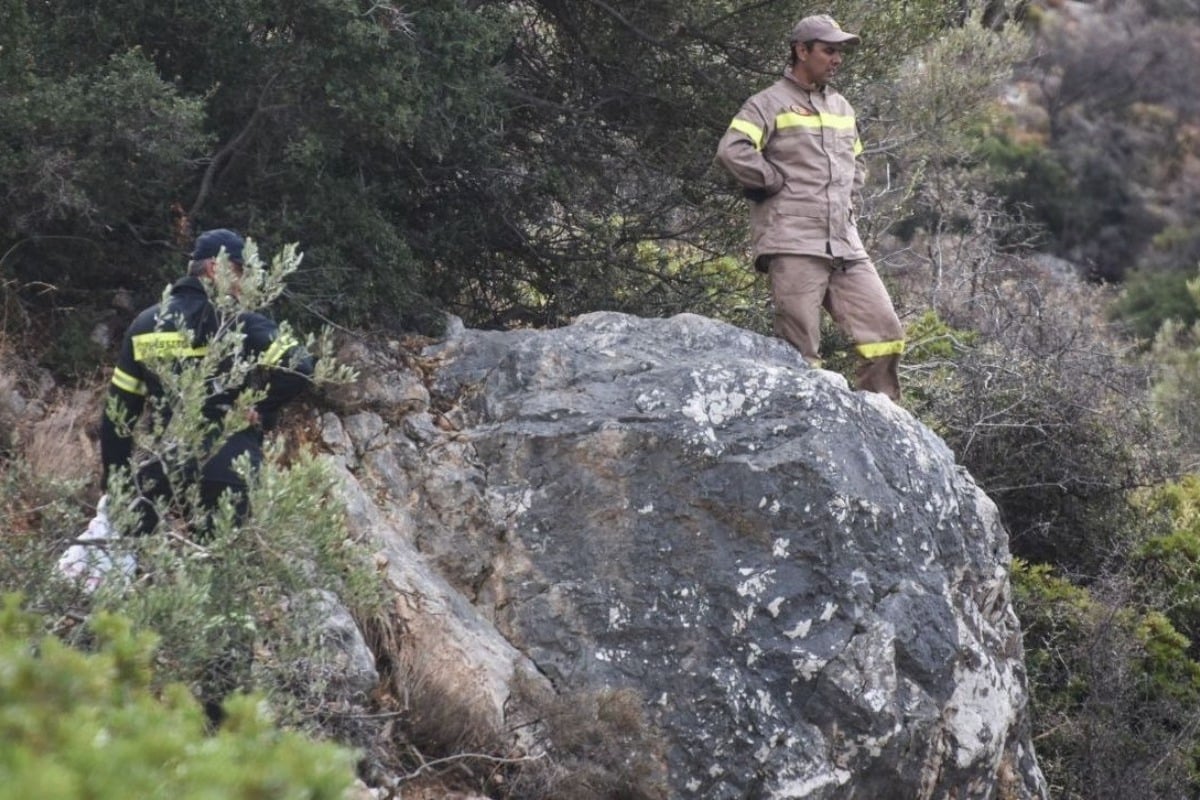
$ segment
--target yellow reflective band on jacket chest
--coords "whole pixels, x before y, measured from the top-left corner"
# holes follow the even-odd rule
[[[780,113],[776,117],[776,128],[781,129],[792,127],[827,128],[843,130],[852,130],[855,126],[855,117],[851,116],[826,113],[799,113],[790,111]]]
[[[192,347],[190,336],[182,332],[154,332],[133,336],[132,341],[134,360],[140,362],[173,359],[194,358],[203,357],[207,351],[206,346]]]
[[[827,128],[833,130],[854,130],[856,123],[854,116],[825,113],[801,113],[790,111],[776,115],[775,128],[781,130],[793,127],[816,129]],[[757,150],[762,151],[765,146],[765,133],[762,128],[746,120],[734,118],[730,125],[730,129],[735,130],[749,137]],[[856,156],[862,153],[863,147],[860,139],[856,137],[853,150]]]
[[[814,129],[828,128],[834,130],[854,130],[856,123],[855,116],[833,114],[821,112],[815,113],[800,113],[789,111],[780,113],[776,117],[776,128],[780,130],[795,127]],[[864,150],[860,139],[856,137],[853,148],[854,155],[859,155]]]

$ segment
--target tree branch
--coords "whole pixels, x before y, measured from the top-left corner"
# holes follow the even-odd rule
[[[190,219],[196,216],[207,200],[218,170],[233,154],[248,137],[259,119],[268,109],[264,101],[279,75],[275,75],[270,78],[264,86],[254,110],[241,130],[214,155],[205,171],[197,196],[186,215]]]

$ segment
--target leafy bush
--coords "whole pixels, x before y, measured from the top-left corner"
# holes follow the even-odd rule
[[[986,174],[990,176],[991,190],[1002,200],[1013,218],[1026,217],[1041,227],[1052,242],[1062,236],[1068,209],[1079,202],[1079,198],[1073,194],[1070,174],[1055,154],[1038,141],[1014,138],[1014,132],[1000,128],[983,133],[977,145],[976,155],[983,160]]]
[[[97,614],[89,624],[100,645],[97,653],[85,654],[41,633],[42,619],[21,610],[19,596],[8,595],[0,609],[0,740],[0,799],[106,800],[131,797],[182,800],[218,797],[249,800],[266,797],[317,800],[340,800],[353,780],[354,754],[332,745],[312,742],[297,734],[280,732],[265,714],[262,700],[249,695],[232,698],[226,705],[227,717],[219,732],[207,735],[205,715],[184,687],[175,684],[155,689],[153,666],[154,641],[147,633],[136,634],[130,621],[108,613]]]
[[[119,587],[96,598],[97,603],[127,616],[140,629],[154,631],[160,638],[158,669],[168,680],[184,682],[210,705],[234,689],[253,689],[270,693],[280,708],[296,705],[300,717],[289,721],[309,725],[325,705],[345,698],[322,697],[324,686],[310,685],[311,677],[295,671],[315,658],[305,632],[288,626],[286,610],[295,608],[313,587],[330,590],[359,615],[369,615],[381,608],[382,592],[366,548],[348,538],[342,505],[337,502],[337,484],[326,463],[302,452],[290,466],[273,463],[263,468],[251,489],[251,514],[238,525],[228,504],[218,514],[210,536],[199,543],[190,538],[186,522],[175,521],[160,535],[124,543],[136,556],[143,577],[133,591],[122,593]]]
[[[1153,394],[1156,406],[1173,432],[1178,434],[1177,444],[1189,460],[1200,454],[1200,422],[1197,418],[1200,404],[1200,321],[1189,325],[1180,320],[1173,319],[1162,323],[1154,340],[1151,351],[1155,367]],[[1193,277],[1185,283],[1193,312],[1200,308],[1200,277]]]
[[[1023,624],[1035,740],[1039,759],[1053,797],[1063,800],[1124,800],[1135,797],[1193,797],[1200,788],[1200,665],[1189,656],[1187,641],[1160,612],[1140,606],[1129,584],[1109,579],[1085,589],[1056,575],[1050,567],[1016,560],[1013,569],[1016,608]]]
[[[1200,312],[1187,291],[1187,284],[1193,274],[1183,270],[1160,271],[1138,270],[1129,274],[1123,282],[1121,294],[1112,306],[1111,313],[1113,318],[1128,327],[1130,333],[1140,341],[1148,343],[1153,341],[1161,327],[1169,320],[1177,320],[1189,327],[1200,319]]]
[[[103,257],[105,241],[114,239],[114,229],[159,225],[153,239],[166,239],[166,212],[194,169],[195,159],[210,147],[200,97],[183,97],[170,79],[163,79],[147,53],[126,43],[89,59],[80,49],[67,54],[38,38],[40,27],[25,15],[37,17],[36,9],[6,10],[5,15],[16,13],[28,23],[7,32],[10,40],[0,54],[0,70],[14,73],[0,91],[0,174],[7,189],[6,208],[0,215],[0,234],[6,271],[34,287],[26,296],[39,295],[45,284],[96,286],[107,274],[117,282],[144,279],[147,251],[126,250],[119,258]]]
[[[1193,658],[1200,658],[1200,475],[1188,475],[1180,479],[1145,492],[1138,498],[1138,509],[1146,515],[1165,516],[1164,532],[1149,538],[1132,554],[1131,567],[1146,597],[1154,598],[1171,625],[1190,641],[1189,650]]]
[[[103,355],[103,347],[92,340],[88,319],[80,316],[75,309],[76,314],[69,314],[56,325],[52,340],[43,357],[43,363],[61,380],[75,382],[94,375]]]

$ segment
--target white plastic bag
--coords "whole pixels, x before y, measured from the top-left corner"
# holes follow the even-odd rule
[[[86,594],[93,594],[107,579],[117,579],[127,585],[136,575],[136,560],[133,554],[128,552],[110,552],[108,546],[119,539],[118,533],[112,529],[107,516],[107,494],[100,498],[96,513],[83,534],[65,551],[56,564],[56,572],[64,578],[78,585]]]

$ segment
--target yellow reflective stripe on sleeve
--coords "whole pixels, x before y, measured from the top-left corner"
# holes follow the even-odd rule
[[[176,359],[194,357],[203,357],[207,351],[207,347],[193,347],[189,335],[182,332],[166,331],[135,335],[132,339],[134,360],[140,362],[155,360]]]
[[[905,340],[894,340],[892,341],[869,343],[856,345],[857,352],[863,357],[869,359],[892,355],[898,355],[903,353],[905,348]]]
[[[857,138],[854,143],[853,150],[855,156],[861,155],[864,149],[861,139]]]
[[[288,351],[300,343],[292,336],[286,333],[281,333],[265,352],[263,356],[263,363],[269,366],[276,366],[281,362]]]
[[[820,113],[816,114],[804,114],[793,112],[783,112],[776,117],[776,127],[782,129],[793,127],[819,128],[824,127],[840,130],[852,130],[855,126],[855,116]]]
[[[762,150],[764,145],[764,133],[762,128],[742,119],[734,118],[730,125],[730,129],[738,131],[750,137],[757,150]]]
[[[111,381],[112,385],[128,393],[144,396],[148,393],[145,383],[125,372],[119,368],[115,368]]]

